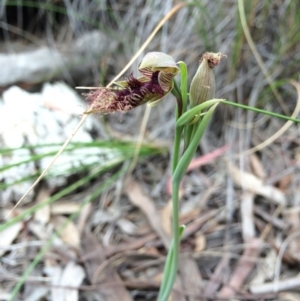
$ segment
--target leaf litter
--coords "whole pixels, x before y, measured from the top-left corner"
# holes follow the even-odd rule
[[[201,300],[226,298],[232,300],[299,300],[299,238],[296,234],[299,228],[300,197],[299,190],[300,179],[298,169],[299,146],[298,129],[293,125],[268,145],[254,154],[235,156],[264,141],[282,127],[283,123],[272,119],[251,127],[251,136],[248,127],[233,128],[224,122],[225,115],[243,124],[255,124],[250,115],[245,117],[227,108],[217,113],[209,132],[200,146],[198,156],[195,160],[181,187],[181,204],[180,219],[186,226],[181,247],[180,269],[172,297],[175,300]],[[170,242],[170,209],[167,174],[169,156],[163,155],[139,162],[128,183],[121,178],[100,197],[84,208],[76,219],[60,234],[34,271],[26,280],[17,300],[156,300],[167,248]],[[82,191],[77,191],[38,211],[0,233],[0,299],[5,300],[20,277],[50,236],[79,208],[83,198]],[[68,130],[66,126],[73,128],[71,117],[84,111],[86,103],[79,103],[63,106],[70,97],[59,98],[60,94],[55,94],[55,87],[64,92],[71,90],[60,83],[53,85],[48,83],[40,94],[50,90],[53,96],[46,98],[44,105],[34,106],[39,100],[18,87],[13,87],[4,95],[6,100],[10,93],[20,110],[10,119],[1,105],[1,120],[6,120],[0,130],[10,129],[7,135],[8,147],[17,147],[24,137],[17,139],[10,134],[27,131],[43,136],[43,129],[51,129],[50,134],[57,132],[61,139]],[[260,75],[253,66],[252,58],[245,45],[239,55],[246,73],[237,67],[225,71],[232,76],[242,74],[233,82],[221,74],[219,85],[220,94],[238,102],[241,95],[253,103],[263,84]],[[96,120],[91,121],[100,137],[135,138],[142,110],[138,109],[126,115],[109,116],[106,129]],[[153,110],[145,138],[164,146],[171,144],[173,124],[167,119],[174,106],[173,99],[169,99]],[[32,194],[24,204],[13,213],[17,216],[32,206],[34,202],[41,203],[57,189],[69,182],[64,178],[47,181],[50,189],[46,186]],[[26,187],[19,183],[13,186],[15,190],[1,191],[1,218],[3,222],[7,210]],[[277,66],[285,78],[293,77],[293,68],[298,73],[298,64],[290,60],[296,56],[299,47],[295,44],[281,61],[290,67]],[[199,55],[199,35],[189,43],[188,63],[194,63]],[[279,280],[275,281],[275,267],[278,256],[286,238],[294,235],[282,252]],[[287,6],[272,4],[270,17],[283,15]],[[19,169],[7,175],[9,179],[24,175],[28,169],[36,170],[34,164],[28,164],[24,172]],[[177,42],[170,49],[180,57],[184,43],[175,36]],[[265,60],[272,66],[273,55],[265,45],[261,45],[265,52]],[[86,155],[93,165],[99,164],[96,150]],[[85,131],[81,137],[81,141],[93,140],[92,136]],[[225,33],[227,46],[232,43],[231,31]],[[78,160],[67,155],[63,159],[71,164]],[[26,149],[19,152],[20,157],[30,156],[30,152]],[[294,97],[287,97],[288,107],[293,107]],[[41,143],[36,136],[32,135],[30,142]],[[254,30],[263,30],[259,24],[252,23]],[[45,136],[50,143],[62,141]],[[190,19],[185,25],[186,31],[191,29]],[[120,66],[124,65],[124,59],[116,57]],[[42,113],[32,116],[38,106]],[[96,180],[98,185],[105,180],[105,176]],[[185,12],[177,18],[187,20]],[[8,155],[2,163],[6,165],[10,159]],[[220,29],[218,25],[214,33],[218,36]],[[160,14],[153,14],[148,18],[157,18]],[[258,22],[253,14],[250,22]],[[100,63],[111,65],[110,59]],[[153,187],[161,187],[154,195]],[[211,6],[210,13],[215,15],[215,11]],[[117,10],[126,15],[127,10]],[[263,36],[266,40],[269,35],[264,32]],[[139,27],[135,23],[130,29]],[[35,132],[37,121],[40,126]],[[121,194],[116,192],[122,187]],[[17,121],[23,121],[16,126]],[[266,30],[273,31],[267,26]]]

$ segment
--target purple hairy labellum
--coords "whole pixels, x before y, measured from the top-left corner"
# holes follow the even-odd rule
[[[106,114],[116,112],[116,111],[125,112],[143,104],[154,105],[168,94],[169,94],[173,86],[173,77],[180,71],[173,59],[168,55],[158,52],[151,52],[146,55],[139,66],[139,70],[142,76],[136,79],[132,74],[124,81],[115,83],[120,87],[116,88],[100,88],[85,94],[88,101],[90,101],[89,106],[85,114],[98,113]]]

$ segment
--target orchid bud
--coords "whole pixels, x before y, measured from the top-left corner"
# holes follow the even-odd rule
[[[191,107],[194,107],[206,101],[214,98],[215,92],[215,79],[214,74],[212,69],[219,64],[221,60],[224,56],[222,53],[211,53],[206,52],[202,56],[200,60],[200,64],[196,73],[191,83],[190,90],[190,99]]]
[[[151,106],[155,105],[168,94],[169,94],[173,87],[173,78],[180,71],[172,57],[164,53],[158,52],[151,52],[145,55],[138,69],[142,76],[138,78],[133,77],[133,75],[129,76],[126,81],[122,81],[114,83],[121,88],[100,88],[85,95],[90,102],[89,108],[84,114],[96,113],[100,113],[104,114],[111,113],[118,111],[125,112],[130,110],[138,106],[146,103]]]

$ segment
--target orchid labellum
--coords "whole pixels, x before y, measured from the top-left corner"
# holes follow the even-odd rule
[[[178,74],[179,69],[172,57],[162,52],[151,52],[146,54],[139,66],[138,70],[143,75],[136,79],[132,74],[124,81],[114,83],[119,87],[113,88],[100,88],[94,91],[89,92],[86,96],[90,103],[88,108],[85,114],[98,113],[106,114],[116,112],[116,111],[125,112],[146,103],[151,106],[155,105],[168,94],[169,94],[173,87],[173,78]]]

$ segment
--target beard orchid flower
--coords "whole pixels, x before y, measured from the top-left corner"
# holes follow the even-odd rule
[[[143,76],[136,78],[131,74],[125,81],[116,82],[117,88],[101,88],[90,92],[85,96],[90,103],[88,109],[84,112],[85,114],[98,113],[106,114],[113,113],[117,111],[121,112],[125,112],[144,104],[151,106],[155,105],[168,94],[170,93],[173,87],[173,79],[179,72],[179,68],[172,57],[162,52],[151,52],[146,54],[139,66],[138,69]]]

